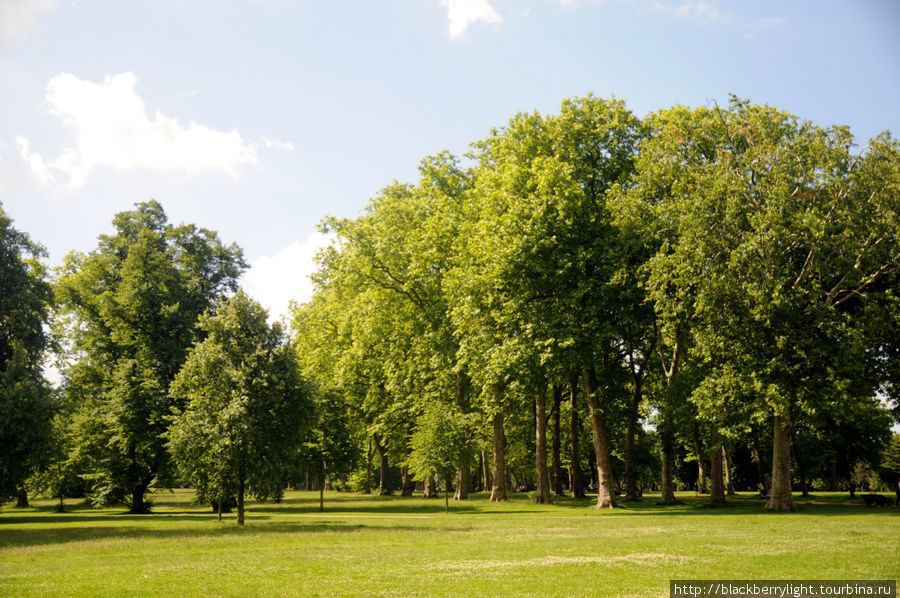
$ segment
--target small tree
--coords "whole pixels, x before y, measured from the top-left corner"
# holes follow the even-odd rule
[[[324,498],[325,476],[329,474],[332,478],[349,474],[356,460],[357,448],[354,442],[346,403],[338,393],[325,391],[316,397],[316,423],[309,432],[301,450],[301,460],[305,461],[311,472],[316,473],[320,495],[319,511],[324,511]]]
[[[449,513],[449,501],[450,481],[458,469],[468,466],[472,458],[472,448],[468,440],[471,436],[468,432],[471,427],[467,417],[448,405],[430,404],[418,419],[416,428],[411,437],[410,444],[412,451],[406,463],[413,474],[421,479],[427,479],[438,474],[443,478],[445,489],[445,511]]]
[[[180,411],[167,434],[169,447],[181,472],[197,487],[199,499],[216,501],[219,505],[236,496],[238,525],[244,525],[244,496],[248,493],[260,499],[280,498],[283,490],[284,471],[297,453],[304,428],[313,413],[307,390],[300,377],[295,351],[285,341],[279,324],[269,328],[265,309],[240,291],[234,297],[220,305],[217,313],[203,316],[198,326],[209,336],[192,348],[184,365],[173,381],[171,394]]]

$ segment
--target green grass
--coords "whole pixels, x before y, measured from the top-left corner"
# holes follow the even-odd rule
[[[128,515],[120,508],[93,509],[81,504],[67,504],[70,513],[56,514],[52,500],[34,500],[32,509],[14,509],[10,503],[0,511],[0,596],[463,596],[668,596],[668,579],[897,579],[900,575],[900,508],[867,508],[850,502],[847,495],[814,495],[793,514],[763,513],[761,501],[746,493],[724,510],[709,510],[705,500],[684,494],[679,505],[662,507],[653,495],[610,512],[595,511],[592,500],[558,499],[553,506],[534,506],[526,495],[514,495],[507,503],[491,504],[484,493],[451,505],[451,513],[443,513],[443,500],[327,493],[325,513],[318,513],[318,493],[288,492],[283,503],[249,503],[246,527],[236,527],[233,513],[219,523],[208,507],[193,506],[191,491],[157,492],[153,515]]]

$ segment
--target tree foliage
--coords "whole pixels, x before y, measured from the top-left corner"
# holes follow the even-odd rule
[[[243,509],[245,492],[260,499],[280,498],[285,484],[285,471],[295,458],[312,414],[308,387],[301,379],[294,348],[285,341],[280,325],[268,326],[266,310],[239,290],[232,298],[220,304],[216,311],[201,318],[199,327],[207,337],[193,346],[170,391],[177,413],[167,434],[168,445],[182,475],[196,487],[199,499],[222,504],[237,497],[238,524],[243,524]]]

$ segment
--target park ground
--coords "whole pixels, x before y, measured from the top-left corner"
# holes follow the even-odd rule
[[[451,513],[444,513],[444,500],[325,493],[325,513],[319,513],[318,492],[288,491],[280,503],[249,503],[245,527],[237,527],[232,513],[219,522],[208,507],[194,504],[192,490],[156,491],[152,515],[128,515],[121,507],[93,508],[81,501],[66,501],[67,514],[54,513],[55,501],[37,498],[27,510],[5,505],[0,510],[0,596],[605,596],[664,597],[671,579],[900,579],[900,507],[869,508],[843,494],[796,495],[797,513],[766,513],[752,494],[741,494],[723,510],[709,509],[706,498],[681,493],[677,506],[661,506],[653,495],[608,512],[592,509],[592,500],[557,499],[551,506],[534,505],[527,495],[519,493],[503,504],[489,503],[487,494],[473,494],[468,501],[451,502]]]

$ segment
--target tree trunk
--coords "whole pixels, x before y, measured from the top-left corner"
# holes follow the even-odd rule
[[[245,481],[243,475],[241,475],[238,480],[237,501],[237,525],[244,526],[244,503]]]
[[[387,455],[387,448],[382,444],[381,440],[377,434],[374,434],[375,447],[380,457],[380,470],[379,491],[379,495],[383,496],[392,494],[391,493],[389,478],[389,467]]]
[[[27,491],[23,484],[17,487],[16,495],[17,499],[16,508],[28,508],[30,505],[28,500],[28,496]]]
[[[536,504],[551,504],[550,479],[547,463],[547,452],[546,431],[547,427],[546,396],[540,392],[535,398],[534,404],[535,420],[535,439],[536,443],[535,460],[536,485],[535,500]]]
[[[722,444],[722,451],[724,460],[727,495],[734,496],[736,492],[733,482],[733,477],[731,457],[727,447],[727,442],[723,441]]]
[[[144,501],[144,497],[147,487],[145,484],[136,484],[132,489],[132,505],[129,512],[132,514],[147,514],[149,511]]]
[[[552,445],[553,491],[556,496],[563,496],[563,487],[561,461],[560,451],[561,447],[560,435],[561,417],[562,388],[554,384],[553,391],[553,436]]]
[[[468,500],[468,491],[470,483],[471,472],[467,466],[463,466],[456,471],[456,480],[457,482],[454,497],[455,500]]]
[[[62,490],[60,490],[59,495],[59,502],[57,506],[56,511],[58,513],[65,513],[64,496]]]
[[[583,473],[581,467],[581,459],[579,447],[579,436],[580,434],[577,403],[578,376],[573,374],[570,378],[570,390],[571,412],[569,436],[570,442],[570,457],[571,461],[570,470],[570,483],[573,498],[585,498],[585,493]]]
[[[371,495],[372,487],[373,450],[371,437],[367,441],[366,466],[366,474],[364,488],[364,494]]]
[[[684,349],[683,344],[683,333],[676,330],[676,334],[671,357],[671,361],[667,365],[662,342],[658,339],[656,346],[666,379],[666,385],[660,430],[662,471],[661,472],[661,492],[663,504],[670,504],[676,501],[674,493],[674,415],[675,385],[680,365],[681,357]]]
[[[666,420],[670,417],[668,413],[664,415],[664,423],[660,430],[662,471],[661,472],[661,500],[663,504],[673,504],[676,500],[674,493],[674,436],[671,426],[671,422],[666,423]]]
[[[217,520],[220,521],[222,520],[223,508],[224,499],[220,498],[217,502],[216,508],[217,510]]]
[[[794,511],[795,507],[792,498],[790,459],[791,435],[791,425],[790,420],[777,414],[774,419],[773,452],[772,485],[766,509],[779,511],[783,510]]]
[[[768,485],[766,482],[764,461],[763,463],[758,433],[758,430],[754,429],[752,431],[752,436],[754,456],[757,465],[758,475],[758,486],[761,496],[765,496],[768,495]]]
[[[321,474],[319,477],[319,511],[324,513],[324,501],[325,481],[327,477],[323,481]]]
[[[626,437],[625,462],[625,501],[636,501],[638,497],[635,466],[635,438],[638,419],[638,412],[640,404],[642,400],[642,389],[643,377],[639,374],[633,375],[633,393],[628,418]]]
[[[487,491],[491,486],[491,479],[488,459],[487,457],[486,450],[482,449],[481,454],[482,470],[483,468],[482,477],[482,491]]]
[[[507,474],[505,464],[506,440],[504,429],[504,415],[501,411],[493,415],[493,459],[494,463],[493,472],[493,482],[490,502],[507,501],[507,493],[506,482]]]
[[[445,512],[449,514],[449,503],[450,481],[450,475],[444,475],[444,482],[445,490],[444,494],[445,498]]]
[[[694,448],[697,459],[698,473],[695,489],[695,494],[705,494],[709,492],[707,484],[706,469],[703,457],[703,447],[700,439],[699,430],[697,424],[695,423],[692,433]]]
[[[406,497],[410,497],[414,495],[415,483],[409,473],[408,467],[404,465],[401,468],[401,477],[402,481],[401,490],[401,496]]]
[[[424,483],[424,498],[436,498],[437,496],[436,484],[435,483],[434,476],[430,476]]]
[[[324,485],[323,487],[325,491],[332,491],[333,489],[332,482],[330,474],[326,472],[324,478]]]
[[[807,480],[806,469],[804,465],[804,461],[801,457],[796,445],[792,443],[792,447],[794,458],[797,464],[798,475],[803,498],[809,496]]]
[[[723,452],[721,449],[718,429],[713,429],[710,445],[711,449],[710,468],[710,498],[712,507],[725,507],[726,503],[724,486],[723,469]]]
[[[605,411],[598,395],[598,386],[594,369],[591,367],[586,370],[586,381],[585,388],[591,415],[593,441],[597,464],[598,490],[597,508],[614,508],[614,481],[610,455]]]

